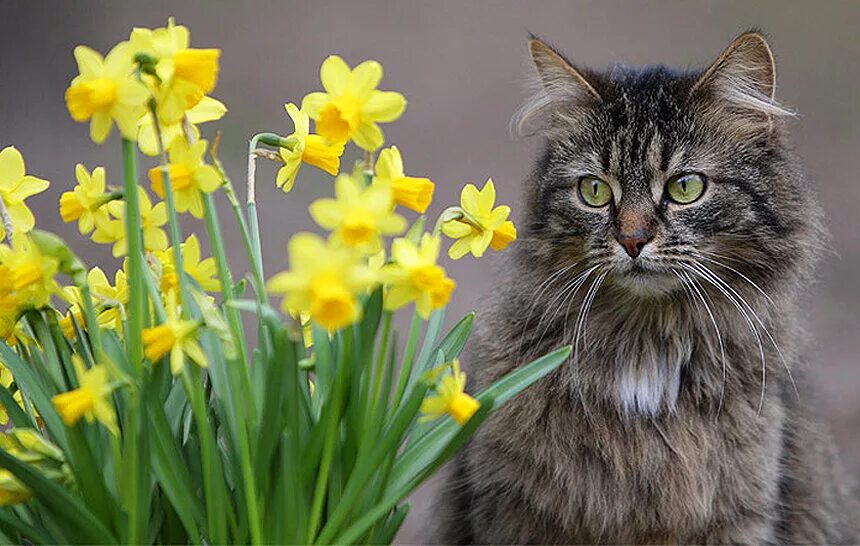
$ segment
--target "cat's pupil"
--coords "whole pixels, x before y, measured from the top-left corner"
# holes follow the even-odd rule
[[[687,193],[687,182],[686,178],[682,178],[680,181],[681,187],[683,193]]]
[[[596,197],[597,197],[598,191],[598,185],[597,181],[594,181],[592,184],[592,188],[593,196]]]

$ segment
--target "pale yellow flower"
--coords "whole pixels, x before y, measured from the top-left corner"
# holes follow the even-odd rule
[[[466,376],[460,369],[459,361],[455,359],[451,364],[450,373],[444,373],[441,379],[435,386],[435,394],[425,398],[421,405],[420,409],[423,415],[419,420],[424,422],[434,420],[448,414],[460,425],[466,424],[480,406],[480,402],[465,392]]]
[[[360,255],[352,249],[336,245],[310,233],[300,233],[291,238],[288,250],[291,269],[276,275],[268,281],[267,288],[270,292],[284,294],[282,305],[283,310],[296,316],[302,313],[309,313],[312,320],[332,331],[354,323],[360,317],[360,307],[356,297],[374,284],[376,278],[363,262]]]
[[[176,138],[187,138],[186,127],[190,129],[194,141],[199,140],[200,132],[196,125],[220,119],[226,114],[227,108],[223,103],[209,96],[204,96],[198,103],[185,112],[184,118],[172,123],[166,123],[161,119],[162,144],[165,150],[169,149]],[[138,146],[143,153],[150,156],[157,156],[159,151],[156,128],[151,114],[147,112],[139,119]]]
[[[384,283],[388,286],[389,290],[385,297],[385,307],[392,310],[399,309],[414,300],[417,312],[422,318],[427,319],[432,311],[447,305],[456,284],[437,263],[441,240],[429,234],[424,234],[419,244],[404,238],[396,239],[392,245],[392,254],[393,262],[383,266],[380,273]]]
[[[279,153],[285,165],[279,169],[276,181],[277,186],[288,192],[292,189],[300,166],[303,162],[316,167],[332,175],[337,175],[340,167],[340,158],[344,150],[344,142],[332,142],[322,136],[309,133],[309,118],[307,114],[296,107],[293,103],[285,104],[285,109],[293,122],[295,131],[285,139],[292,144],[291,148],[283,147],[279,148]]]
[[[130,37],[130,46],[134,54],[144,54],[154,58],[156,78],[150,77],[146,80],[154,90],[156,98],[158,116],[164,125],[171,125],[181,121],[186,112],[196,106],[206,94],[210,93],[216,85],[219,69],[220,50],[189,48],[190,34],[186,26],[175,25],[173,18],[169,18],[167,27],[152,29],[134,28]]]
[[[139,206],[144,250],[153,252],[166,249],[168,245],[168,237],[162,228],[167,222],[167,210],[164,202],[160,202],[153,206],[145,190],[139,186]],[[92,235],[92,240],[98,243],[113,244],[113,255],[117,257],[126,255],[128,251],[127,238],[124,218],[126,206],[125,201],[112,201],[106,206],[112,218],[106,221],[97,220],[95,230]]]
[[[78,185],[71,191],[62,193],[60,200],[60,214],[64,222],[78,221],[79,231],[85,236],[94,230],[97,218],[108,220],[107,210],[103,207],[107,201],[105,174],[105,170],[102,166],[95,168],[92,173],[88,172],[84,165],[77,163],[75,172]]]
[[[222,181],[216,169],[204,162],[204,156],[208,144],[206,140],[199,140],[190,146],[185,138],[174,139],[169,151],[170,159],[168,167],[171,185],[175,200],[175,207],[178,212],[190,212],[195,218],[202,218],[204,214],[203,193],[210,193],[218,189],[221,185]],[[161,198],[165,198],[163,172],[161,166],[151,168],[149,174],[153,191]]]
[[[61,293],[61,289],[54,278],[59,269],[59,259],[42,253],[26,234],[15,234],[12,241],[12,245],[0,244],[0,261],[6,269],[7,274],[4,278],[4,282],[12,291],[19,308],[33,307],[37,309],[48,305],[53,294]]]
[[[378,62],[371,60],[366,61],[351,69],[341,57],[334,55],[327,58],[323,63],[320,70],[321,82],[326,92],[313,92],[304,97],[301,108],[316,122],[316,129],[319,134],[333,141],[345,142],[351,139],[362,149],[371,151],[380,147],[384,141],[384,136],[377,122],[390,122],[400,117],[406,106],[406,101],[402,94],[395,92],[384,92],[376,89],[382,77],[382,67]]]
[[[168,295],[165,307],[167,318],[165,323],[149,328],[144,329],[142,337],[145,355],[151,362],[156,363],[169,353],[171,372],[175,375],[179,375],[184,369],[186,355],[200,367],[207,367],[208,363],[205,353],[199,343],[197,337],[202,323],[196,320],[185,320],[181,319],[175,291],[170,291]]]
[[[393,146],[381,151],[375,166],[375,175],[372,183],[389,187],[393,190],[394,199],[397,204],[423,214],[431,203],[435,186],[429,178],[405,176],[402,157],[397,147]]]
[[[496,251],[503,250],[508,244],[516,239],[516,229],[513,223],[507,219],[510,213],[510,207],[504,206],[494,207],[496,194],[492,179],[488,179],[483,189],[479,191],[473,184],[467,184],[461,192],[461,206],[462,218],[445,222],[441,228],[447,236],[458,240],[449,248],[449,256],[453,259],[458,259],[470,252],[476,257],[481,257],[490,245]]]
[[[183,267],[187,275],[193,278],[204,291],[219,291],[221,286],[220,281],[216,278],[217,272],[217,265],[213,257],[201,260],[201,254],[199,241],[196,235],[191,234],[181,246],[181,251]],[[155,253],[161,265],[161,288],[163,293],[178,289],[179,281],[174,261],[174,247]]]
[[[49,182],[27,174],[23,157],[15,147],[9,146],[0,151],[0,196],[11,220],[15,233],[27,233],[35,227],[35,218],[32,212],[25,202],[25,199],[44,191],[50,186]],[[6,234],[3,226],[0,222],[0,240],[4,239]]]
[[[94,142],[101,143],[108,137],[114,120],[124,138],[135,140],[137,132],[137,122],[149,96],[147,88],[134,77],[133,53],[130,49],[128,42],[122,42],[111,50],[105,58],[92,49],[85,46],[77,46],[73,52],[81,74],[73,79],[65,95],[68,110],[75,121],[82,122],[90,119],[90,136]]]
[[[389,187],[381,186],[372,186],[364,187],[362,182],[350,175],[340,175],[335,182],[336,199],[320,199],[313,202],[309,209],[311,216],[323,228],[331,230],[335,239],[348,246],[353,247],[367,254],[375,254],[381,247],[381,236],[401,234],[406,228],[406,220],[392,211],[393,207],[392,193]]]
[[[78,376],[79,388],[53,396],[52,401],[66,426],[74,426],[83,416],[88,422],[99,421],[113,434],[118,434],[115,412],[110,395],[113,389],[110,383],[107,368],[101,365],[97,365],[85,370],[84,365],[79,356],[74,354],[73,359]]]

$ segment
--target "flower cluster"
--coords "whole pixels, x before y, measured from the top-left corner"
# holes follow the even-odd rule
[[[399,119],[407,104],[401,93],[381,90],[382,65],[370,59],[352,68],[338,56],[327,57],[320,68],[321,90],[284,106],[293,128],[290,134],[260,133],[250,140],[247,202],[243,208],[217,154],[219,136],[205,140],[198,125],[224,117],[227,108],[212,96],[219,76],[220,49],[191,47],[189,30],[170,19],[164,28],[136,28],[104,56],[83,45],[73,50],[79,71],[64,93],[71,118],[88,123],[91,140],[105,143],[115,124],[122,140],[123,176],[78,163],[58,200],[59,217],[93,242],[109,246],[117,262],[111,267],[87,267],[58,236],[39,230],[27,200],[46,190],[50,183],[27,173],[21,152],[10,146],[0,151],[0,424],[0,515],[4,536],[21,543],[377,543],[392,539],[406,511],[398,503],[434,471],[491,412],[497,400],[505,401],[562,362],[569,352],[526,365],[478,396],[470,395],[458,360],[475,317],[468,314],[442,339],[443,314],[457,286],[440,260],[444,235],[454,240],[447,252],[452,259],[502,250],[517,238],[508,206],[497,206],[494,184],[464,186],[459,205],[444,209],[433,224],[424,218],[433,205],[435,181],[407,173],[399,147],[386,144],[380,124]],[[308,205],[309,216],[321,233],[295,233],[287,243],[289,268],[265,279],[255,195],[255,162],[260,157],[280,163],[274,185],[289,193],[304,163],[332,175],[332,191]],[[246,256],[247,278],[234,278],[215,200],[222,197],[231,207]],[[401,363],[393,325],[396,310],[415,312]],[[149,183],[139,183],[138,153],[156,157],[143,166]],[[340,169],[350,151],[364,156],[352,169]],[[416,434],[415,422],[450,418]],[[206,231],[186,233],[189,216]],[[380,512],[391,490],[399,492],[394,504]],[[284,515],[284,521],[266,521],[266,509]],[[270,305],[270,294],[281,296],[281,314]],[[246,333],[246,319],[256,320],[255,337]]]

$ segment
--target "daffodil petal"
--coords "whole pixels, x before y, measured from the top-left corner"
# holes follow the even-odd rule
[[[79,44],[74,50],[74,56],[77,63],[80,74],[85,78],[93,78],[101,75],[103,64],[103,57],[93,49]]]
[[[382,131],[376,123],[369,121],[362,121],[352,135],[353,141],[361,148],[367,151],[372,151],[378,149],[384,142],[384,136]]]
[[[9,146],[0,151],[0,187],[9,190],[25,176],[25,166],[22,154],[13,146]]]
[[[321,110],[329,100],[328,94],[321,92],[312,92],[305,96],[302,101],[301,110],[308,114],[310,118],[317,119]]]
[[[393,92],[373,91],[362,107],[362,113],[364,118],[371,121],[384,122],[388,122],[393,121],[400,117],[405,110],[407,102],[405,98],[401,93]]]
[[[361,63],[353,69],[350,75],[348,91],[359,100],[363,100],[369,96],[376,88],[381,80],[383,73],[382,65],[378,62],[373,60],[368,60]]]
[[[346,62],[340,57],[336,55],[330,55],[322,64],[320,70],[320,77],[322,85],[327,92],[336,95],[343,93],[346,89],[349,82],[350,74],[350,69]]]
[[[112,119],[107,111],[100,111],[93,114],[90,125],[90,137],[95,143],[100,144],[106,140],[112,128]]]

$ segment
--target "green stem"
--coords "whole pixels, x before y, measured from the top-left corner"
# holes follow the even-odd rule
[[[145,297],[143,280],[144,270],[144,260],[138,188],[138,179],[135,142],[123,138],[122,143],[125,182],[125,192],[126,208],[125,219],[128,244],[129,276],[129,312],[126,333],[126,346],[130,363],[141,373],[143,362],[143,350],[141,333],[143,328],[145,309]]]
[[[181,227],[175,205],[175,199],[170,178],[168,157],[164,149],[160,122],[157,115],[155,102],[151,101],[149,106],[155,129],[159,156],[159,162],[162,175],[164,196],[167,207],[169,228],[174,257],[174,264],[179,286],[179,301],[181,305],[181,313],[184,318],[188,318],[189,312],[187,303],[190,299],[187,290],[187,285],[181,249],[182,239]]]
[[[250,385],[248,351],[247,344],[239,310],[228,304],[234,300],[233,289],[233,281],[228,259],[226,253],[217,212],[212,194],[204,194],[204,201],[206,225],[222,288],[222,295],[225,305],[228,322],[242,362],[240,373],[244,399],[249,402],[253,401]],[[252,421],[256,419],[256,407],[251,408]]]

